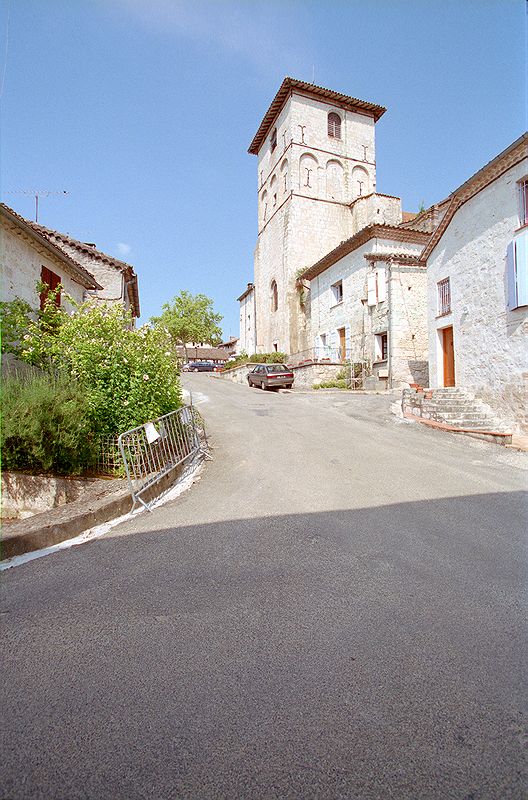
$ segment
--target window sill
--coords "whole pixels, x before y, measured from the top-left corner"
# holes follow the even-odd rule
[[[373,366],[378,365],[387,364],[388,360],[388,358],[384,358],[386,359],[381,359],[373,361]]]
[[[330,310],[331,310],[338,307],[343,305],[343,300],[340,301],[330,306]]]
[[[446,311],[436,315],[435,319],[439,319],[447,317],[451,315],[452,314],[452,310],[451,309],[448,311]]]
[[[514,231],[514,235],[528,229],[528,222],[525,222],[525,223],[521,225],[516,229]]]

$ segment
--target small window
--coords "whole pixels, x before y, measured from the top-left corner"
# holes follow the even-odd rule
[[[383,332],[383,333],[375,335],[375,361],[383,361],[387,360],[388,356],[388,336],[387,332]]]
[[[343,302],[343,292],[342,279],[331,286],[333,303],[334,305]]]
[[[278,291],[277,284],[274,279],[271,284],[270,296],[270,300],[271,310],[273,312],[277,311],[278,307]]]
[[[45,284],[46,288],[40,293],[40,310],[43,310],[48,296],[49,291],[55,291],[61,283],[61,278],[56,274],[46,267],[42,266],[41,271],[41,283]],[[61,296],[59,291],[55,298],[55,302],[58,307],[60,307],[61,301]]]
[[[328,114],[328,137],[334,138],[341,139],[341,119],[337,113],[333,112]]]
[[[272,152],[276,149],[277,145],[277,129],[275,128],[272,133],[271,138],[271,152]]]
[[[446,278],[437,283],[438,301],[438,316],[448,315],[451,311],[450,279]]]
[[[520,226],[528,225],[528,177],[526,177],[518,182],[519,192],[519,220]]]

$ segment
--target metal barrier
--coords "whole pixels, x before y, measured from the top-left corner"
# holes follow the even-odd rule
[[[151,510],[149,504],[140,496],[148,489],[157,483],[174,468],[200,452],[205,452],[201,444],[200,433],[196,419],[196,413],[192,405],[186,405],[179,409],[119,435],[118,442],[134,504],[141,503],[147,510]]]

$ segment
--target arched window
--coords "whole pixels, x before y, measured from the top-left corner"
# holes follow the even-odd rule
[[[334,112],[330,112],[328,115],[328,136],[334,138],[341,139],[341,119],[338,114]]]
[[[278,308],[278,291],[277,284],[274,279],[271,284],[270,291],[270,297],[271,311],[275,312]]]

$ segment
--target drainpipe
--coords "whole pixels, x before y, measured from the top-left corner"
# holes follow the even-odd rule
[[[389,374],[388,379],[388,385],[391,390],[393,387],[392,362],[393,334],[393,325],[392,302],[392,268],[393,262],[391,257],[387,263],[388,267],[388,355],[388,370]]]

